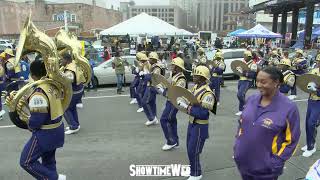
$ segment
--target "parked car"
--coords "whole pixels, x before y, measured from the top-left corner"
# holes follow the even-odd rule
[[[4,51],[7,47],[3,45],[0,45],[0,53]]]
[[[117,82],[116,78],[115,71],[112,66],[112,64],[114,57],[112,57],[111,60],[103,62],[96,67],[94,67],[94,81],[93,83],[98,86],[99,85],[116,84]],[[131,73],[131,69],[130,66],[125,66],[125,70],[124,83],[130,83],[133,81],[134,77],[135,76]],[[135,56],[123,56],[121,58],[125,59],[130,64],[128,65],[133,65],[136,58]]]
[[[0,45],[7,47],[5,48],[9,48],[13,49],[13,45],[9,40],[1,39],[0,40]]]

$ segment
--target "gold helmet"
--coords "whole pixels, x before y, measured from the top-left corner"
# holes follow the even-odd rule
[[[208,80],[210,80],[210,73],[209,69],[205,66],[199,65],[201,66],[197,66],[195,70],[193,72],[193,76],[197,75],[200,76],[201,76],[207,79]]]
[[[297,54],[301,54],[303,57],[303,50],[302,49],[298,49],[296,52]]]
[[[12,49],[8,48],[6,48],[4,52],[9,55],[12,56],[14,56],[13,51]]]
[[[251,51],[245,51],[244,54],[245,57],[252,57],[252,55]]]
[[[144,53],[140,52],[139,51],[136,55],[136,58],[139,62],[140,60],[141,59],[143,55],[146,55]]]
[[[222,60],[223,56],[223,55],[221,51],[217,51],[215,54],[214,59],[219,58],[221,58]]]
[[[142,62],[148,61],[148,58],[146,54],[142,53],[140,58],[139,61]]]
[[[201,47],[199,47],[197,51],[199,53],[205,53],[204,49]]]
[[[290,59],[285,58],[281,60],[279,64],[280,65],[286,65],[290,67],[291,67],[291,63]]]
[[[6,54],[7,53],[3,52],[0,54],[0,58],[5,58]]]
[[[149,58],[150,60],[154,60],[158,61],[159,59],[159,57],[157,53],[156,52],[152,52],[149,54]]]
[[[273,50],[271,53],[271,55],[279,56],[278,55],[278,51],[277,50]]]
[[[172,65],[178,66],[179,67],[183,69],[184,71],[185,69],[184,64],[184,60],[182,58],[178,57],[176,59],[175,57],[172,61]]]

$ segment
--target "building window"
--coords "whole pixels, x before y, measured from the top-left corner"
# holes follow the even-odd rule
[[[52,17],[53,21],[57,21],[57,14],[53,14]]]
[[[169,17],[174,17],[174,14],[173,13],[169,13]]]
[[[227,25],[223,25],[223,29],[224,31],[227,30]]]
[[[174,9],[170,8],[169,11],[170,12],[174,12]]]
[[[173,18],[169,18],[169,21],[173,22],[175,20]]]
[[[229,6],[228,8],[229,4],[228,3],[224,3],[224,14],[227,14],[228,12],[228,10]]]
[[[152,12],[157,12],[157,9],[152,9]]]
[[[71,14],[71,22],[76,22],[76,15],[75,14]]]

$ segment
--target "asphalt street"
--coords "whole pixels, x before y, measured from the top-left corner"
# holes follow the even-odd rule
[[[79,110],[81,129],[78,134],[66,136],[64,147],[57,151],[57,166],[59,173],[66,174],[68,180],[128,180],[132,179],[143,180],[158,180],[162,179],[173,180],[188,179],[184,177],[130,177],[128,167],[132,164],[161,165],[168,164],[188,164],[186,149],[186,134],[188,122],[188,115],[178,112],[178,128],[180,140],[180,148],[165,152],[160,149],[165,142],[160,125],[146,127],[144,124],[147,119],[144,113],[136,113],[137,105],[129,105],[129,89],[125,87],[125,93],[117,95],[114,87],[107,88],[101,88],[96,91],[87,92],[83,100],[84,108]],[[228,87],[222,88],[221,103],[215,116],[211,113],[209,130],[210,137],[206,142],[201,157],[204,180],[241,180],[232,158],[234,137],[238,123],[238,117],[234,115],[237,111],[238,101],[236,97],[237,87],[237,81],[230,80],[225,83]],[[31,132],[14,127],[6,114],[4,118],[0,123],[0,180],[29,180],[34,179],[19,167],[20,154],[25,143],[30,138]],[[307,94],[298,90],[298,98],[296,102],[300,111],[302,135],[300,141],[300,145],[295,155],[286,163],[284,173],[279,179],[286,180],[304,179],[309,167],[320,157],[320,153],[316,152],[311,158],[302,158],[300,149],[305,143],[305,117],[307,105]],[[157,100],[158,118],[160,118],[165,102],[165,98],[158,96]],[[252,94],[255,90],[250,90],[248,94]]]

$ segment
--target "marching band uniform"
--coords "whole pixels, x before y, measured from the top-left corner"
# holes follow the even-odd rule
[[[280,86],[280,92],[288,96],[288,93],[293,86],[294,86],[295,82],[295,74],[290,70],[291,64],[291,63],[290,59],[284,58],[286,59],[282,59],[279,64],[281,67],[281,65],[284,66],[281,70],[283,74],[284,80],[284,81]]]
[[[280,57],[277,51],[278,50],[275,50],[271,52],[271,57],[269,59],[268,65],[271,66],[277,66],[280,62]]]
[[[307,145],[301,148],[304,152],[302,155],[305,157],[310,157],[315,151],[316,153],[316,140],[318,123],[320,116],[320,91],[319,86],[312,82],[311,81],[308,85],[308,89],[313,92],[309,94],[308,104],[306,118],[306,135]],[[320,76],[320,74],[319,67],[316,68],[310,71],[310,74],[314,74]],[[318,64],[320,60],[320,59],[317,59]]]
[[[177,98],[177,104],[181,107],[187,109],[189,116],[189,123],[187,133],[187,148],[188,156],[191,168],[190,176],[188,180],[198,180],[202,178],[202,175],[200,161],[200,155],[204,146],[205,141],[209,136],[208,132],[209,118],[209,112],[216,113],[216,108],[217,102],[214,94],[210,88],[208,83],[204,82],[200,84],[197,84],[193,87],[192,92],[200,103],[202,105],[194,105],[190,106],[186,100],[182,98]],[[198,66],[194,71],[193,76],[197,75],[204,77],[208,80],[210,79],[210,72],[208,68],[204,66]]]
[[[12,88],[12,90],[19,90],[19,85],[20,81],[23,81],[23,77],[21,75],[21,70],[20,65],[15,67],[14,66],[14,60],[15,62],[14,55],[12,49],[6,49],[5,52],[7,56],[6,60],[4,64],[4,68],[6,76],[6,86],[7,86],[14,81],[18,82],[14,84],[9,88]]]
[[[53,87],[47,84],[43,84],[38,87],[31,95],[28,100],[30,111],[30,118],[28,124],[29,129],[32,133],[31,137],[25,146],[22,152],[20,160],[20,166],[24,169],[30,174],[37,179],[43,179],[54,180],[61,179],[57,173],[55,155],[57,148],[61,148],[64,143],[64,126],[62,120],[63,110],[60,102],[51,91]],[[41,163],[37,160],[40,158],[42,159]]]
[[[145,73],[143,78],[145,82],[147,85],[142,101],[144,111],[148,119],[148,121],[144,124],[148,126],[153,124],[157,124],[158,122],[158,120],[156,116],[157,112],[156,105],[156,97],[157,91],[155,87],[151,86],[151,80],[152,74],[161,74],[162,69],[161,68],[159,64],[157,63],[159,60],[158,56],[156,52],[151,52],[149,55],[149,60],[152,61],[156,61],[156,63],[153,63],[151,66],[150,72]]]
[[[297,106],[284,95],[278,91],[277,91],[272,100],[271,104],[265,107],[261,106],[260,102],[262,97],[260,93],[255,94],[249,97],[240,119],[239,122],[239,126],[234,146],[234,158],[243,180],[275,180],[282,174],[285,161],[291,157],[295,150],[299,140],[300,134],[300,123],[299,114]]]
[[[207,57],[206,57],[204,49],[201,47],[199,47],[197,51],[198,53],[197,59],[195,61],[192,65],[192,69],[194,69],[198,66],[202,65],[206,66],[207,62]]]
[[[165,145],[162,148],[163,151],[169,150],[175,147],[179,146],[179,139],[177,131],[177,119],[176,114],[177,116],[178,109],[174,107],[174,105],[167,99],[166,103],[165,108],[160,119],[161,126],[165,137],[167,141]],[[185,88],[187,83],[186,81],[186,77],[184,75],[182,71],[173,75],[171,85],[173,86],[177,86]],[[184,64],[184,60],[179,57],[176,58],[172,60],[172,65],[180,68],[185,71]],[[166,96],[167,90],[160,86],[157,90],[159,94]]]
[[[307,60],[303,57],[303,50],[299,49],[296,53],[297,53],[298,57],[295,58],[292,63],[293,69],[291,70],[295,73],[296,77],[303,75],[307,70],[308,64]],[[297,93],[296,86],[295,84],[291,90],[291,94],[293,99],[296,98]]]
[[[68,78],[71,80],[72,84],[73,94],[72,99],[67,109],[64,114],[64,118],[65,118],[69,126],[69,127],[65,133],[68,135],[71,134],[78,132],[80,129],[80,125],[78,117],[77,108],[77,103],[79,102],[83,95],[84,85],[85,79],[82,72],[80,70],[77,66],[75,62],[76,61],[73,61],[69,63],[64,67],[63,68],[63,72],[65,72]]]
[[[240,79],[238,83],[238,91],[237,95],[239,102],[239,112],[235,114],[239,116],[243,113],[242,112],[244,107],[245,101],[245,97],[246,93],[252,85],[252,78],[253,80],[256,76],[257,70],[257,66],[253,61],[251,58],[252,58],[252,55],[250,51],[246,51],[244,54],[245,58],[249,59],[246,61],[244,61],[248,66],[250,70],[249,72],[243,72],[243,71],[240,67],[238,70],[241,74],[242,72],[242,76],[240,76]]]
[[[217,101],[217,104],[219,104],[220,100],[220,87],[223,77],[223,73],[226,67],[225,63],[224,62],[223,56],[221,52],[217,52],[214,59],[216,62],[217,67],[212,67],[210,71],[211,74],[210,83],[209,87],[210,85],[211,90],[214,90],[216,97]]]
[[[132,99],[130,103],[130,104],[134,104],[138,103],[137,98],[138,100],[137,88],[139,84],[139,78],[140,80],[139,73],[140,72],[139,68],[134,66],[134,68],[132,70],[132,74],[135,75],[134,79],[130,85],[130,96]],[[136,55],[136,61],[137,59],[138,63],[143,55],[143,53],[139,52]]]
[[[5,57],[5,53],[4,52],[0,54],[0,92],[4,91],[5,89],[5,72],[2,61],[3,61]],[[1,121],[3,117],[2,117],[5,113],[4,109],[3,111],[2,101],[1,99],[3,98],[0,98],[0,119]]]
[[[142,100],[146,90],[147,84],[147,82],[143,80],[144,76],[144,71],[148,71],[149,67],[148,57],[144,54],[141,57],[140,62],[142,65],[140,66],[139,73],[139,80],[137,88],[136,87],[137,97],[138,97],[137,100],[139,107],[140,108],[136,111],[138,112],[142,112],[144,111],[143,104]]]

